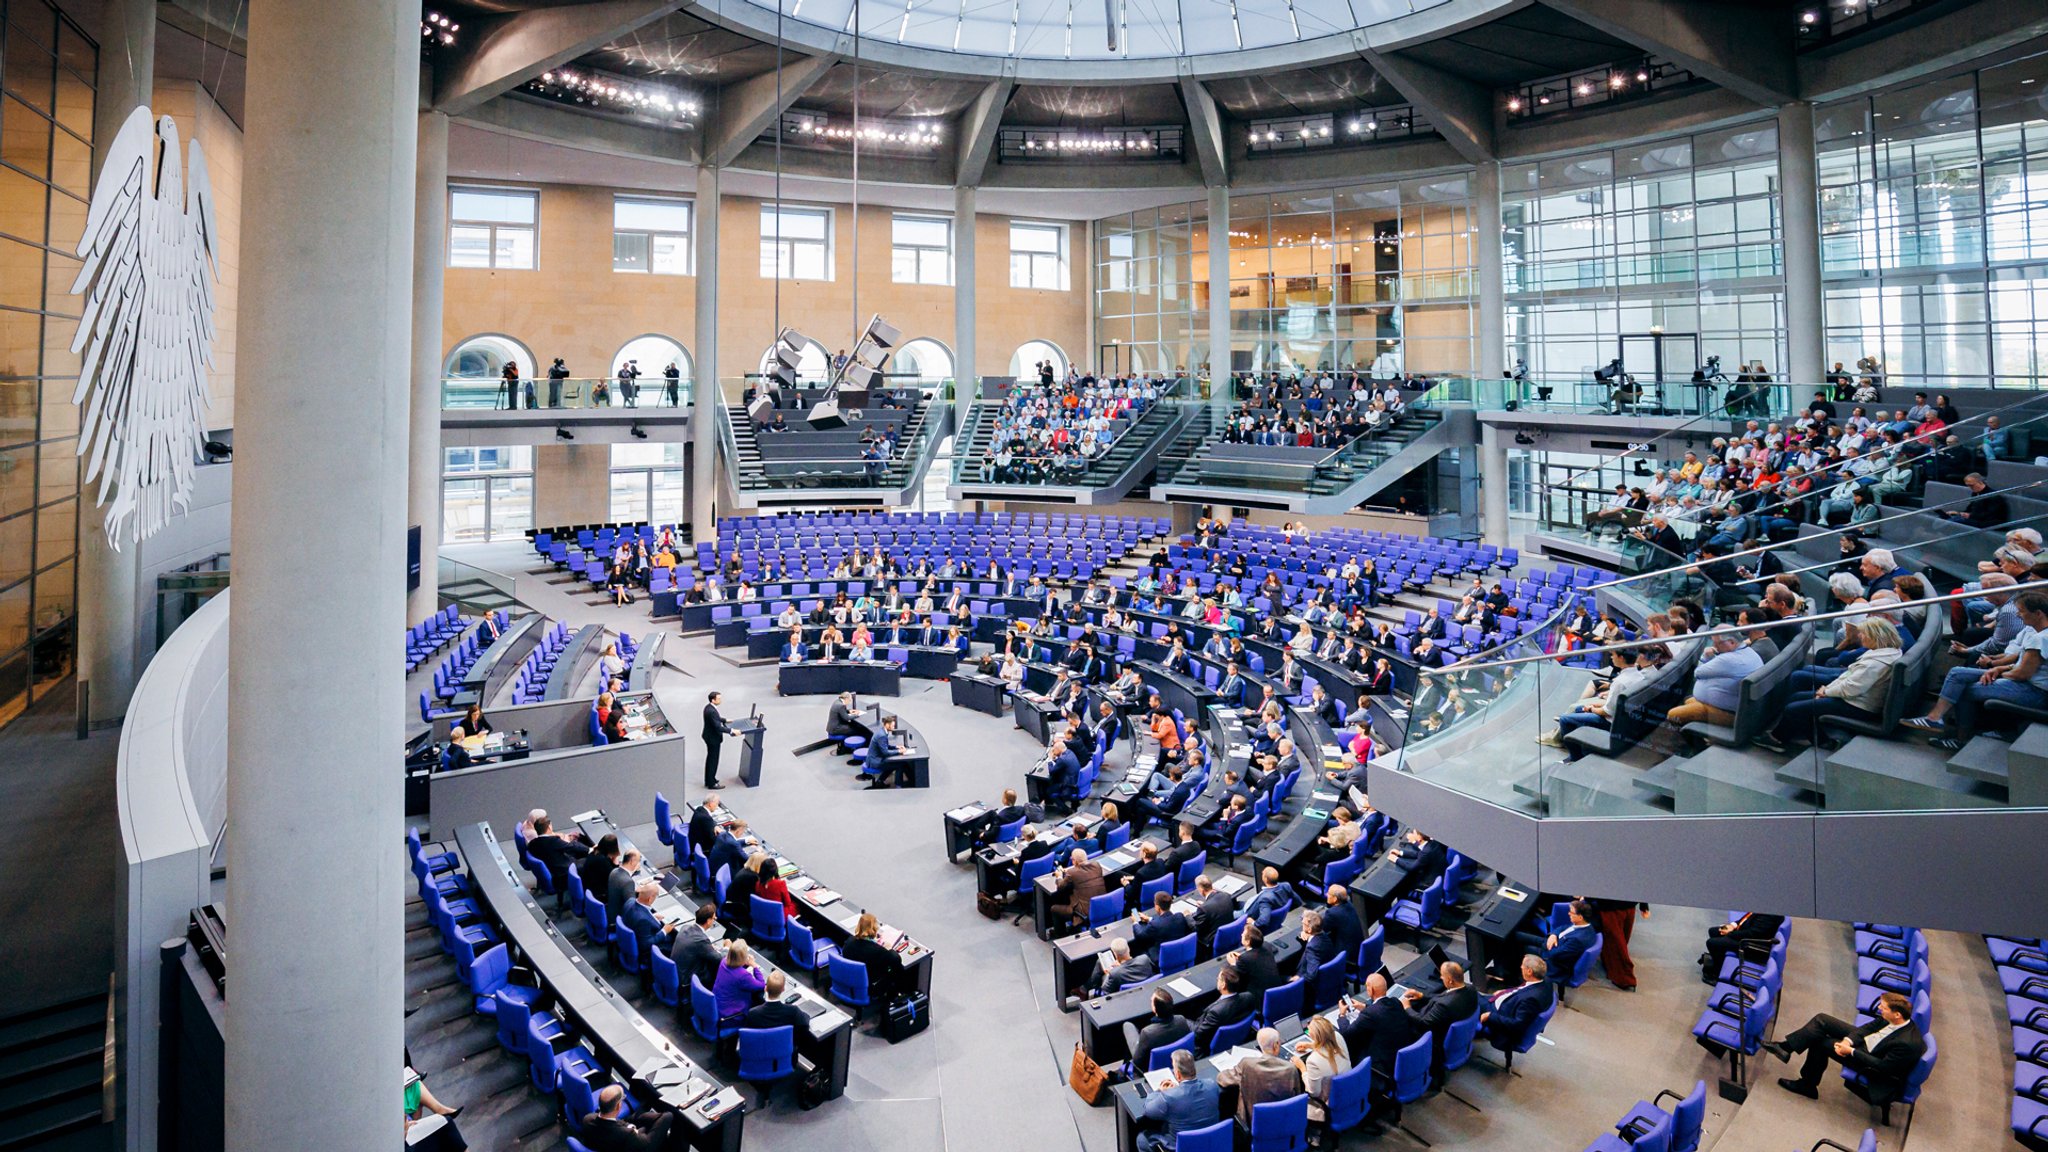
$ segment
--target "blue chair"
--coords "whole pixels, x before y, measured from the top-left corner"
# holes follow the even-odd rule
[[[1104,853],[1115,851],[1128,843],[1131,837],[1131,826],[1127,820],[1103,833],[1102,840]]]
[[[800,919],[788,919],[787,924],[787,935],[786,954],[790,963],[800,969],[808,972],[813,978],[827,966],[830,957],[838,955],[837,945],[828,941],[821,944],[817,942],[811,929]]]
[[[1248,1016],[1239,1021],[1221,1026],[1213,1033],[1209,1053],[1219,1053],[1246,1042],[1253,1034],[1256,1024],[1255,1016]]]
[[[788,937],[788,920],[786,908],[781,901],[752,894],[749,899],[750,909],[750,922],[748,928],[748,935],[759,942],[775,946],[786,945]]]
[[[678,966],[663,950],[657,947],[650,952],[649,961],[652,978],[652,991],[657,1001],[672,1008],[680,1006],[680,978]]]
[[[1565,974],[1564,987],[1570,989],[1578,988],[1586,982],[1600,956],[1604,941],[1602,936],[1596,933],[1590,946],[1576,958],[1571,972]]]
[[[1191,1031],[1179,1039],[1169,1044],[1153,1048],[1148,1055],[1146,1072],[1154,1072],[1169,1067],[1173,1053],[1185,1050],[1192,1054],[1194,1047],[1194,1037]]]
[[[1175,875],[1175,892],[1184,893],[1190,890],[1206,865],[1207,853],[1202,850],[1182,864]]]
[[[1513,1074],[1512,1062],[1515,1055],[1526,1053],[1532,1049],[1557,1012],[1560,1002],[1554,995],[1552,1003],[1542,1012],[1517,1045],[1511,1048],[1501,1048],[1497,1042],[1495,1047],[1502,1052],[1506,1070]],[[1748,1050],[1752,1055],[1756,1049],[1753,1042]],[[1761,1017],[1766,1022],[1770,1017],[1766,1014]]]
[[[1389,910],[1385,917],[1385,922],[1401,924],[1413,928],[1418,937],[1434,929],[1442,917],[1444,886],[1442,877],[1438,877],[1420,892],[1400,899]]]
[[[1026,818],[1021,816],[1016,820],[1007,824],[1000,825],[994,842],[999,844],[1012,842],[1018,839],[1026,822]]]
[[[1690,1093],[1681,1098],[1675,1090],[1663,1090],[1651,1101],[1638,1103],[1616,1126],[1622,1137],[1634,1139],[1638,1148],[1643,1134],[1656,1127],[1660,1120],[1669,1122],[1668,1152],[1696,1152],[1701,1139],[1706,1105],[1706,1086],[1704,1080],[1699,1080]],[[1659,1107],[1668,1096],[1678,1102],[1668,1114]]]
[[[742,1028],[738,1030],[738,1079],[759,1086],[788,1078],[795,1073],[795,1046],[793,1025],[764,1029]]]
[[[1150,910],[1153,906],[1156,895],[1163,893],[1170,895],[1174,894],[1175,876],[1165,875],[1145,881],[1140,885],[1137,898],[1137,907],[1141,910]]]
[[[463,968],[463,982],[473,996],[473,1010],[479,1014],[494,1015],[497,1009],[499,992],[530,1005],[539,1002],[541,989],[528,985],[511,983],[510,953],[507,945],[498,943],[478,954]]]
[[[583,898],[581,909],[586,928],[586,935],[589,942],[598,945],[608,945],[611,939],[606,920],[606,911],[604,901],[586,892]]]
[[[1633,1131],[1604,1134],[1587,1147],[1586,1152],[1670,1152],[1673,1135],[1673,1117],[1658,1111],[1649,1125]]]
[[[1339,1074],[1330,1081],[1326,1106],[1327,1122],[1333,1131],[1341,1133],[1357,1126],[1364,1121],[1370,1109],[1370,1097],[1372,1085],[1371,1058],[1361,1058],[1360,1062],[1348,1071]]]
[[[1426,1033],[1396,1052],[1393,1070],[1391,1095],[1396,1103],[1404,1105],[1420,1098],[1428,1092],[1430,1067],[1432,1062],[1434,1037]]]
[[[1210,947],[1212,956],[1225,954],[1237,948],[1241,942],[1247,918],[1241,915],[1217,930],[1212,936]]]
[[[656,834],[662,844],[672,847],[677,843],[677,828],[670,803],[662,792],[657,791],[655,795],[655,816]]]
[[[1217,1123],[1203,1128],[1183,1131],[1176,1135],[1174,1152],[1233,1152],[1235,1137],[1235,1120],[1227,1117]]]
[[[828,959],[830,978],[830,994],[834,999],[854,1007],[857,1023],[871,1002],[870,995],[869,973],[865,964],[834,953]]]
[[[1305,1000],[1306,983],[1298,976],[1284,984],[1269,989],[1265,992],[1258,1018],[1261,1025],[1270,1025],[1289,1016],[1297,1016],[1302,1012]]]
[[[1317,967],[1309,976],[1304,1005],[1309,1012],[1320,1012],[1336,1004],[1345,992],[1348,961],[1344,956],[1339,955]]]
[[[1100,929],[1114,923],[1124,916],[1125,898],[1121,890],[1102,894],[1091,898],[1088,907],[1088,924],[1091,929]]]
[[[694,973],[690,982],[690,1019],[692,1030],[705,1040],[716,1044],[732,1035],[738,1028],[736,1023],[728,1027],[719,1017],[715,995]]]
[[[1471,1058],[1475,1041],[1479,1028],[1479,1013],[1475,1012],[1471,1017],[1453,1023],[1445,1033],[1443,1047],[1443,1068],[1446,1076],[1464,1066]]]
[[[645,968],[645,959],[642,942],[635,931],[629,927],[622,916],[614,921],[612,929],[614,940],[613,952],[620,968],[628,974],[641,975]]]
[[[1299,1152],[1306,1147],[1306,1134],[1308,1114],[1308,1095],[1303,1093],[1287,1099],[1258,1104],[1253,1107],[1249,1136],[1249,1152]]]
[[[1880,1106],[1880,1123],[1886,1127],[1890,1125],[1892,1103],[1903,1104],[1908,1110],[1907,1120],[1901,1136],[1901,1146],[1909,1138],[1912,1120],[1917,1108],[1917,1100],[1938,1059],[1938,1048],[1935,1036],[1928,1031],[1923,1034],[1925,1049],[1919,1061],[1911,1073],[1896,1100]],[[1868,1083],[1860,1073],[1844,1068],[1841,1075],[1849,1090],[1860,1098],[1868,1100]]]
[[[521,986],[505,985],[494,992],[497,1035],[501,1047],[516,1055],[525,1055],[527,1039],[527,1024],[532,1012],[533,998],[522,993]],[[551,1038],[561,1034],[560,1024],[551,1022],[552,1030],[546,1034]]]
[[[549,1096],[558,1092],[561,1078],[564,1074],[589,1076],[599,1069],[596,1059],[589,1050],[579,1045],[560,1050],[555,1049],[556,1040],[549,1037],[550,1025],[555,1029],[555,1036],[560,1037],[559,1024],[549,1013],[539,1012],[529,1018],[527,1052],[531,1078],[537,1090]]]
[[[1157,950],[1155,958],[1160,975],[1167,975],[1182,971],[1193,966],[1196,960],[1198,937],[1192,932],[1179,938],[1161,943]]]
[[[1359,946],[1353,961],[1350,974],[1351,982],[1355,985],[1361,982],[1381,966],[1385,940],[1383,927],[1376,923],[1371,925]]]

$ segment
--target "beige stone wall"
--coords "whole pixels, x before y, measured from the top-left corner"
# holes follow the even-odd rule
[[[609,521],[611,446],[606,444],[572,444],[561,446],[540,445],[534,449],[534,524],[544,526],[605,522]]]
[[[236,386],[236,343],[242,214],[241,202],[243,139],[241,130],[197,82],[166,80],[155,85],[152,96],[154,112],[173,117],[184,140],[198,140],[205,156],[213,198],[217,235],[215,254],[217,271],[214,342],[209,387],[212,402],[206,418],[209,428],[233,427]]]
[[[617,350],[634,337],[657,333],[677,340],[695,356],[696,277],[617,273],[611,270],[613,189],[600,186],[542,185],[536,269],[529,271],[448,268],[445,283],[443,355],[471,336],[497,332],[524,342],[541,366],[562,355],[576,377],[606,373]],[[856,327],[878,311],[901,329],[906,339],[928,338],[953,348],[953,288],[893,283],[890,235],[893,209],[862,208],[858,233],[859,298],[854,297],[855,239],[850,205],[833,205],[834,278],[828,281],[782,281],[779,318],[831,350],[850,345]],[[977,218],[977,355],[980,374],[1004,374],[1013,350],[1029,339],[1049,340],[1079,362],[1087,359],[1088,298],[1082,228],[1069,224],[1069,290],[1022,290],[1009,287],[1008,217],[983,214]],[[721,207],[720,377],[753,372],[776,330],[776,282],[759,275],[760,199],[728,196]]]

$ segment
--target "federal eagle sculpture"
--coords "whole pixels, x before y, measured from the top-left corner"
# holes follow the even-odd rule
[[[193,140],[181,170],[176,123],[142,106],[132,112],[110,144],[76,253],[84,261],[70,292],[87,296],[70,350],[84,351],[73,401],[81,407],[82,429],[77,452],[87,460],[84,482],[99,481],[97,504],[107,507],[105,534],[112,548],[151,537],[189,505],[196,461],[203,448],[214,327],[217,235],[208,169],[198,141]]]

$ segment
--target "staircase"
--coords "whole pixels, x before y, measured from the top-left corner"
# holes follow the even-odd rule
[[[1160,455],[1144,485],[1147,489],[1156,484],[1164,483],[1179,473],[1189,461],[1221,428],[1224,419],[1215,409],[1204,406],[1182,428]]]
[[[105,991],[0,1018],[0,1149],[112,1149],[117,1146],[110,1108],[109,1088],[110,998]]]
[[[439,1102],[462,1110],[456,1124],[470,1148],[531,1152],[568,1148],[566,1136],[558,1121],[556,1100],[540,1095],[532,1086],[526,1061],[503,1050],[498,1044],[493,1019],[474,1013],[472,997],[459,979],[453,959],[442,949],[439,936],[415,890],[409,884],[405,916],[405,1039],[412,1063]]]
[[[1220,499],[1302,513],[1334,515],[1349,511],[1456,443],[1452,425],[1441,411],[1412,405],[1386,431],[1359,438],[1316,467],[1306,478],[1298,482],[1278,477],[1256,481],[1240,475],[1209,474],[1210,451],[1220,442],[1221,424],[1184,458],[1170,448],[1156,473],[1163,478],[1153,490],[1153,499],[1205,501]],[[1469,421],[1458,422],[1469,430]]]
[[[1001,401],[978,402],[970,408],[964,429],[956,436],[949,499],[1015,498],[1021,493],[1043,494],[1037,498],[1083,504],[1114,503],[1138,486],[1173,439],[1205,409],[1202,404],[1175,399],[1170,393],[1137,417],[1104,453],[1087,463],[1081,470],[1037,483],[1010,481],[982,481],[980,467],[994,436]]]
[[[724,405],[720,421],[721,450],[726,454],[727,471],[739,507],[756,508],[828,503],[905,504],[914,500],[940,440],[948,433],[951,408],[920,399],[902,428],[897,447],[877,483],[870,483],[864,475],[823,469],[791,475],[769,475],[760,452],[756,429],[742,406]]]

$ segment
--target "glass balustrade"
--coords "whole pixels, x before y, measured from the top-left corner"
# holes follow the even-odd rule
[[[644,375],[636,381],[629,401],[626,388],[616,378],[569,378],[556,382],[544,378],[522,379],[514,389],[498,378],[445,378],[442,383],[442,406],[444,410],[504,409],[555,409],[584,410],[606,408],[687,408],[692,402],[693,381],[680,380],[674,398],[670,397],[666,380],[658,375]]]

